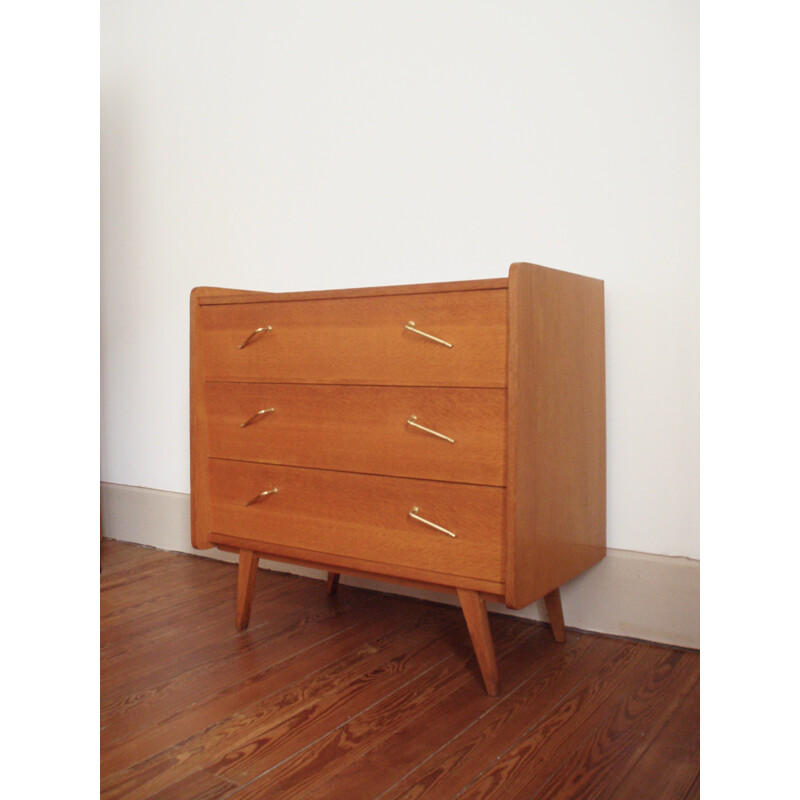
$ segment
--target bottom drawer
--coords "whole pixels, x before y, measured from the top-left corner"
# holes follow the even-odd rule
[[[259,464],[211,458],[209,462],[211,525],[213,533],[307,550],[312,561],[315,554],[333,554],[383,564],[501,582],[503,570],[504,489],[499,488]],[[451,536],[410,516],[414,508],[416,515],[455,534]],[[279,490],[254,500],[260,493],[274,489]]]

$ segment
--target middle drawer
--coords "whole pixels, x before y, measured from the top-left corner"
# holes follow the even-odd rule
[[[506,389],[393,387],[209,382],[205,384],[210,456],[265,463],[499,486],[506,485]]]

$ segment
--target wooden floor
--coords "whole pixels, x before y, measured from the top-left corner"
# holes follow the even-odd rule
[[[518,798],[605,798],[645,800],[699,797],[699,653],[568,630],[566,644],[555,644],[546,625],[505,616],[490,615],[501,676],[500,696],[486,696],[459,608],[341,586],[335,599],[326,597],[324,582],[259,569],[249,630],[234,631],[236,565],[109,540],[102,542],[101,607],[101,785],[103,798],[181,800],[190,798],[242,800],[321,798],[356,800]]]

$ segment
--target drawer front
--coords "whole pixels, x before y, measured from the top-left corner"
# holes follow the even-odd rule
[[[426,294],[202,306],[199,310],[205,376],[206,380],[263,381],[285,383],[383,384],[388,385],[505,387],[506,383],[507,291],[501,289]],[[421,334],[425,333],[453,346],[449,347]]]
[[[393,567],[403,566],[451,575],[502,582],[503,547],[504,489],[328,471],[246,463],[212,458],[209,462],[211,497],[211,531],[263,543],[267,552],[269,543],[307,550],[312,561],[327,553],[386,564],[386,574],[393,574]],[[454,538],[409,516],[415,507],[417,515],[453,532]],[[262,492],[275,488],[279,490],[249,505],[244,505]]]
[[[350,386],[211,382],[205,386],[210,456],[267,463],[500,486],[505,484],[505,441],[506,391],[501,389]]]

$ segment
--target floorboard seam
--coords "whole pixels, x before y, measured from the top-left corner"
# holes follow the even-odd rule
[[[511,697],[539,672],[547,666],[546,662],[540,666],[535,673],[524,679],[518,686],[487,709],[475,719],[429,755],[422,761],[404,775],[373,800],[379,800],[401,783],[409,776],[421,768],[445,748],[454,740],[464,734],[484,717],[492,711],[500,703]]]
[[[608,719],[618,713],[620,703],[624,703],[626,700],[621,700],[613,705],[606,714],[601,717],[597,724],[582,737],[576,745],[572,748],[572,752],[578,752],[585,742],[604,726]],[[541,795],[557,776],[560,772],[564,762],[555,768],[544,782],[533,795],[529,795],[525,800],[535,800],[536,797]],[[678,699],[683,699],[686,693],[681,693]],[[665,713],[665,717],[668,719],[670,715]],[[606,787],[612,789],[614,787]],[[625,776],[620,776],[621,779]]]
[[[439,661],[433,664],[418,675],[408,680],[389,693],[380,697],[376,701],[329,730],[312,741],[241,786],[243,788],[266,775],[288,761],[304,752],[322,739],[343,727],[375,706],[393,696],[411,683],[421,678],[429,672],[454,657],[454,654],[448,654]],[[313,790],[309,789],[304,795],[297,796],[292,800],[302,800]]]
[[[551,703],[547,710],[543,711],[513,742],[494,759],[458,792],[453,796],[452,800],[456,800],[461,796],[485,774],[490,769],[521,741],[530,734],[531,731],[540,724],[545,717],[556,707],[565,701],[570,697],[589,680],[593,679],[593,676],[586,676],[576,684],[568,691]],[[598,670],[616,657],[619,653],[612,653],[598,665]]]
[[[172,747],[177,747],[195,737],[200,736],[229,717],[216,721],[203,728],[194,732],[188,737],[172,744],[161,751],[110,774],[104,776],[104,780],[136,765],[142,763]],[[287,690],[302,680],[306,680],[320,670],[324,669],[326,665],[323,664],[315,670],[309,673],[300,675],[293,681],[277,688],[273,691],[260,697],[248,705],[236,710],[233,714],[239,714],[251,706],[261,702],[277,693]],[[292,655],[287,656],[266,669],[270,669],[297,655],[312,649],[317,646],[358,626],[360,623],[355,623],[344,630],[332,635],[321,641],[315,643]],[[124,745],[127,740],[138,734],[135,730],[131,735],[121,740],[113,741],[113,746]],[[196,704],[196,701],[179,709],[177,713]],[[166,722],[174,716],[172,715],[161,722]],[[219,690],[215,694],[220,694]]]

